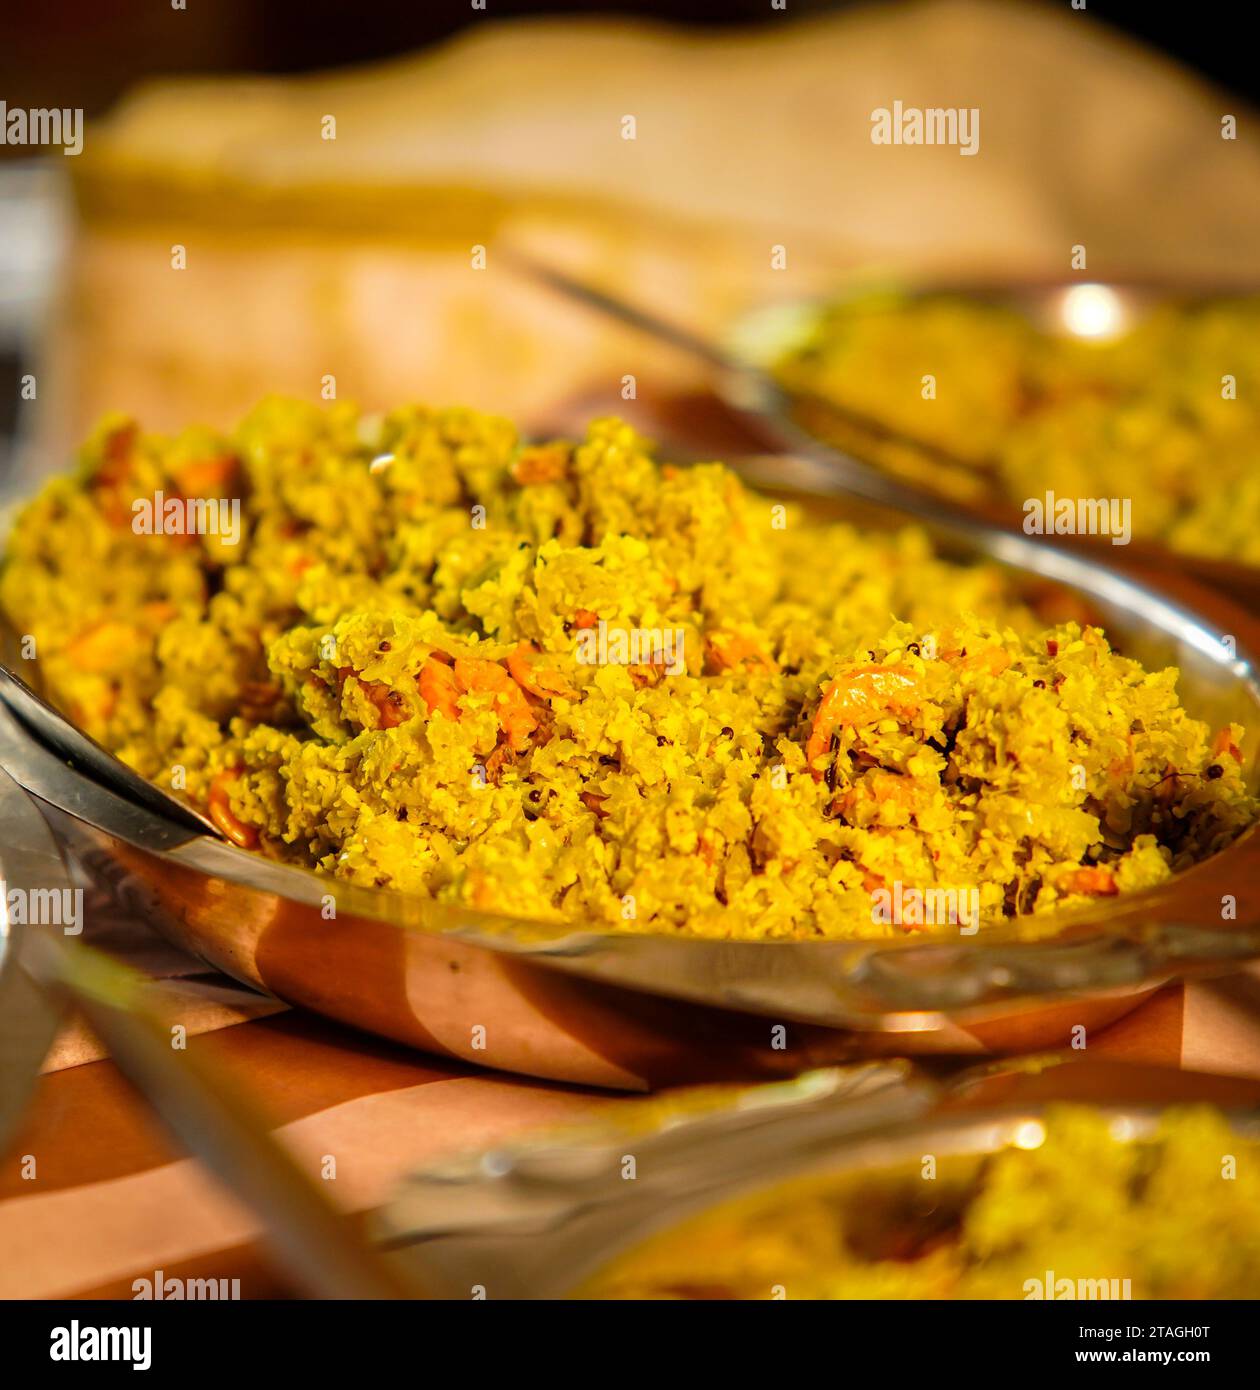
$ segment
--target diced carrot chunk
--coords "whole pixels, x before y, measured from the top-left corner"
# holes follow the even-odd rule
[[[1110,896],[1118,894],[1119,889],[1111,870],[1101,866],[1079,868],[1070,872],[1059,881],[1059,885],[1065,892],[1098,896]]]
[[[211,820],[230,842],[244,849],[257,849],[260,837],[256,828],[241,821],[231,809],[227,784],[236,780],[244,769],[236,768],[220,772],[212,781],[208,799],[208,813]]]

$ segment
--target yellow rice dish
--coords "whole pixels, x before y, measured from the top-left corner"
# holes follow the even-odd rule
[[[1131,501],[1133,534],[1187,553],[1260,564],[1260,298],[1219,300],[1196,307],[1162,306],[1116,337],[1096,340],[1039,333],[1024,315],[993,303],[945,295],[916,298],[892,294],[861,297],[827,309],[804,342],[775,365],[776,376],[788,390],[821,404],[802,403],[802,424],[826,437],[840,428],[826,417],[826,403],[837,404],[953,454],[959,467],[890,446],[880,459],[892,470],[961,498],[1003,498],[1017,508],[1051,490],[1060,498],[1119,498]]]
[[[1235,1133],[1220,1113],[1206,1107],[1165,1112],[1151,1138],[1133,1143],[1121,1121],[1088,1107],[1063,1106],[1048,1110],[1044,1123],[1031,1122],[1020,1143],[990,1156],[941,1156],[932,1169],[927,1154],[910,1167],[805,1180],[723,1206],[650,1241],[614,1263],[581,1292],[594,1298],[855,1299],[1179,1299],[1254,1298],[1260,1285],[1260,1145]]]
[[[1033,611],[997,568],[945,563],[918,531],[868,535],[748,491],[725,466],[661,467],[629,425],[597,420],[583,441],[524,445],[508,421],[457,409],[405,408],[383,419],[272,399],[225,438],[197,429],[170,439],[145,436],[128,419],[108,419],[85,448],[80,473],[51,482],[17,520],[0,583],[0,603],[34,657],[45,690],[76,722],[151,780],[191,798],[235,843],[351,881],[494,911],[626,930],[781,938],[895,935],[958,922],[902,891],[956,893],[985,921],[1147,887],[1224,846],[1255,818],[1240,770],[1241,728],[1208,729],[1178,705],[1175,670],[1151,672],[1113,651],[1098,628]],[[193,502],[225,501],[216,535],[206,506],[192,535]]]

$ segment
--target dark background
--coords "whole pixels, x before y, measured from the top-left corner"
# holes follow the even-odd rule
[[[172,12],[169,0],[0,0],[0,96],[12,106],[81,106],[91,115],[104,109],[135,79],[152,74],[219,71],[296,72],[356,63],[408,51],[471,26],[513,16],[618,13],[700,25],[778,23],[811,14],[850,8],[849,0],[787,0],[787,12],[771,11],[770,0],[633,0],[620,4],[487,0],[487,11],[474,11],[468,0],[251,0],[187,0],[187,10]],[[1260,68],[1255,59],[1256,3],[1170,0],[1088,0],[1081,22],[1109,25],[1143,39],[1255,105],[1260,97]],[[1005,0],[1006,4],[1041,3],[1044,8],[1070,10],[1070,0]],[[23,151],[0,147],[0,155],[20,155]]]

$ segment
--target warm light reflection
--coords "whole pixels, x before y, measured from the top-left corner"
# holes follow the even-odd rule
[[[1131,1142],[1137,1135],[1137,1126],[1131,1117],[1125,1116],[1117,1116],[1109,1123],[1109,1133],[1114,1141],[1121,1143]]]
[[[1058,308],[1062,327],[1073,336],[1092,339],[1102,339],[1114,337],[1126,327],[1126,315],[1122,299],[1113,289],[1101,284],[1089,283],[1071,287],[1062,294]]]
[[[1041,1147],[1046,1138],[1046,1129],[1042,1122],[1035,1120],[1027,1120],[1018,1126],[1012,1139],[1013,1146],[1025,1150],[1031,1150]]]

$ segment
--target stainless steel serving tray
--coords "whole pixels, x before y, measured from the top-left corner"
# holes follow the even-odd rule
[[[876,1063],[818,1071],[781,1084],[681,1092],[656,1102],[625,1102],[580,1126],[538,1134],[486,1151],[455,1155],[413,1174],[372,1221],[373,1236],[408,1278],[436,1299],[564,1298],[642,1242],[729,1202],[816,1179],[917,1170],[925,1153],[942,1158],[990,1155],[1010,1146],[1035,1147],[1044,1136],[1044,1108],[1101,1089],[1090,1063],[1059,1064],[1051,1057],[1037,1062],[1052,1069],[1051,1099],[967,1102],[975,1080],[966,1074],[950,1083],[936,1082],[903,1063]],[[1224,1105],[1236,1131],[1260,1140],[1256,1086],[1239,1086],[1227,1099],[1217,1079],[1149,1074],[1138,1068],[1134,1078],[1103,1080],[1103,1106],[1119,1142],[1139,1140],[1153,1130],[1161,1109],[1174,1102]],[[633,1181],[626,1180],[628,1158],[634,1161]]]
[[[1083,294],[1093,296],[1088,310],[1112,321],[1104,336],[1118,336],[1162,304],[1192,306],[1260,294],[1255,284],[1173,284],[1136,279],[1096,282],[1083,275],[1072,279],[987,282],[927,281],[858,278],[829,296],[774,302],[749,309],[732,322],[719,345],[709,353],[719,396],[751,426],[760,440],[773,452],[828,452],[837,478],[854,495],[897,506],[917,516],[951,512],[1019,532],[1024,518],[1016,504],[994,492],[961,500],[945,486],[938,490],[886,471],[873,462],[889,430],[874,420],[866,431],[855,421],[833,420],[849,452],[827,446],[810,427],[809,412],[826,414],[826,403],[797,401],[773,379],[774,363],[810,338],[824,310],[858,300],[871,291],[891,293],[909,300],[949,296],[1013,308],[1049,336],[1089,338],[1078,322]],[[1124,547],[1126,561],[1157,572],[1172,569],[1209,584],[1253,607],[1260,598],[1260,566],[1168,548],[1156,541],[1136,540]],[[1117,560],[1116,549],[1107,537],[1059,537],[1059,541],[1111,564]],[[656,321],[645,315],[645,327],[652,331]]]
[[[160,927],[178,943],[236,978],[299,1005],[414,1046],[514,1072],[632,1090],[684,1080],[781,1075],[854,1055],[1018,1050],[1062,1044],[1077,1025],[1095,1029],[1122,1014],[1170,979],[1197,972],[1219,972],[1260,954],[1260,839],[1254,829],[1222,853],[1159,888],[1057,915],[1040,941],[1023,940],[1020,924],[999,924],[975,936],[832,942],[738,942],[559,928],[350,885],[246,852],[126,798],[46,746],[8,710],[0,707],[0,762],[18,782],[59,812],[65,834],[91,837],[145,884]],[[1126,652],[1152,666],[1179,665],[1182,698],[1190,710],[1216,727],[1232,719],[1260,732],[1260,693],[1252,654],[1260,649],[1260,624],[1218,596],[1189,589],[1191,607],[1144,583],[1050,545],[957,518],[931,523],[935,539],[950,554],[994,559],[1031,578],[1056,580],[1088,599]],[[806,458],[760,460],[752,480],[799,496],[817,510],[856,508],[824,464]],[[864,525],[896,525],[905,515],[868,504],[857,510]],[[1238,920],[1222,921],[1221,899],[1228,892],[1238,900]],[[1253,733],[1248,776],[1257,778]]]

